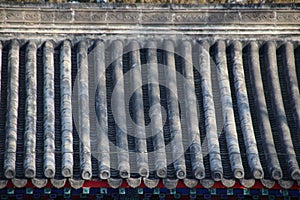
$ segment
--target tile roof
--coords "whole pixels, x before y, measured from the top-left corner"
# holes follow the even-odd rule
[[[294,182],[300,179],[299,161],[300,149],[298,148],[300,120],[299,75],[299,48],[297,42],[288,42],[268,41],[264,42],[246,41],[222,41],[168,39],[146,40],[127,39],[91,40],[87,39],[75,42],[64,40],[57,42],[47,40],[40,42],[33,40],[25,41],[11,40],[1,42],[1,92],[0,139],[4,145],[0,146],[0,176],[2,180],[12,180],[15,185],[21,187],[30,179],[37,187],[44,187],[48,179],[57,187],[63,186],[67,178],[73,187],[83,184],[82,180],[107,180],[110,186],[118,187],[124,178],[132,188],[141,185],[141,177],[146,186],[155,187],[161,179],[167,188],[175,188],[178,180],[183,180],[188,187],[193,187],[198,179],[204,187],[211,187],[214,181],[220,181],[229,188],[237,181],[249,188],[259,180],[265,187],[271,187],[277,182],[283,187],[291,187]]]
[[[22,188],[31,184],[38,188],[51,187],[61,188],[67,185],[77,189],[86,185],[96,187],[164,187],[169,189],[180,187],[274,188],[278,189],[299,188],[300,135],[300,112],[299,83],[300,79],[299,12],[296,4],[292,8],[263,6],[255,9],[250,6],[208,7],[170,5],[166,7],[138,5],[134,7],[61,4],[62,5],[44,4],[38,5],[26,4],[20,9],[18,4],[0,4],[0,126],[0,171],[0,188],[13,185]]]

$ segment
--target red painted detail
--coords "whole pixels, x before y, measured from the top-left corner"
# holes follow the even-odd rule
[[[110,187],[107,181],[93,180],[89,180],[91,181],[85,181],[83,185],[83,187],[92,188],[110,188]],[[249,188],[252,189],[263,189],[265,188],[260,181],[256,181],[253,187]],[[212,188],[227,188],[220,182],[215,182]],[[237,181],[233,187],[231,188],[236,189],[244,189],[245,187],[243,186]],[[178,180],[177,188],[187,188],[182,180]],[[275,185],[270,189],[279,190],[283,189],[276,181]],[[130,188],[130,187],[124,179],[120,187],[121,188]],[[296,182],[295,182],[291,188],[289,189],[294,190],[300,190],[300,188]],[[10,179],[7,184],[6,188],[15,188],[15,187]],[[35,188],[31,181],[28,181],[27,185],[24,187],[29,188]],[[54,188],[50,181],[48,181],[47,186],[46,184],[45,188]],[[160,181],[157,187],[160,188],[164,188],[164,185],[162,181]],[[64,187],[71,187],[70,183],[67,180],[66,183]],[[146,188],[145,184],[142,182],[139,188]],[[197,188],[203,188],[203,187],[199,182],[196,187]]]

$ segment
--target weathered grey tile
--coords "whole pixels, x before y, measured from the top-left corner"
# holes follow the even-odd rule
[[[92,175],[91,154],[90,131],[90,121],[89,117],[90,113],[89,106],[89,90],[88,68],[87,49],[87,45],[85,41],[81,41],[78,46],[77,51],[77,55],[78,77],[78,122],[78,132],[80,140],[80,153],[81,177],[85,180],[91,179]]]
[[[203,160],[201,143],[200,136],[200,131],[198,126],[199,122],[198,117],[198,109],[197,111],[198,104],[196,98],[195,88],[194,83],[193,65],[192,54],[192,46],[190,41],[183,41],[180,47],[181,50],[181,54],[184,58],[183,62],[184,86],[185,105],[186,117],[189,141],[190,147],[192,168],[194,177],[198,179],[202,179],[205,178],[205,170]]]
[[[282,178],[282,171],[278,159],[274,143],[273,136],[271,131],[271,127],[268,115],[268,112],[265,97],[263,89],[263,85],[261,77],[261,73],[259,59],[259,50],[258,46],[256,42],[250,42],[248,49],[249,56],[248,61],[250,68],[250,76],[252,89],[254,94],[256,111],[259,124],[257,125],[259,126],[263,144],[263,148],[265,153],[269,173],[273,179],[278,180]]]
[[[95,45],[94,60],[95,84],[96,82],[95,99],[95,105],[97,120],[97,125],[96,123],[97,131],[97,137],[98,147],[97,152],[99,153],[98,157],[99,173],[99,177],[102,179],[106,179],[110,178],[110,151],[109,146],[110,144],[108,136],[108,118],[107,114],[106,81],[106,75],[105,52],[105,43],[101,41],[97,41]]]
[[[7,179],[11,179],[15,177],[16,172],[15,170],[16,166],[16,161],[17,139],[17,127],[19,99],[18,97],[19,89],[19,42],[16,40],[12,40],[10,44],[8,57],[8,85],[7,92],[8,90],[7,105],[7,114],[6,119],[7,117],[6,126],[6,139],[5,146],[6,144],[4,163],[4,174]]]
[[[268,81],[269,91],[271,95],[272,109],[274,113],[277,126],[277,130],[280,136],[281,146],[285,155],[285,161],[287,165],[288,169],[287,170],[290,177],[294,180],[300,180],[300,172],[297,160],[296,159],[296,154],[293,147],[293,144],[286,116],[285,109],[283,103],[281,90],[279,80],[278,73],[278,69],[276,55],[276,49],[275,42],[267,42],[265,49],[265,59],[268,77]]]
[[[251,169],[252,175],[255,179],[259,179],[263,178],[264,174],[261,164],[258,151],[255,137],[254,133],[252,120],[250,110],[244,74],[242,56],[242,46],[241,42],[235,41],[234,42],[231,47],[231,52],[233,64],[234,83],[237,100],[238,107],[243,136],[246,149],[244,151],[246,152],[247,156],[248,163]]]
[[[133,122],[136,150],[136,154],[137,170],[141,177],[148,177],[149,175],[148,159],[146,139],[146,135],[144,119],[144,106],[143,101],[142,80],[140,55],[139,51],[140,47],[138,42],[133,40],[129,45],[130,76],[130,95],[132,93],[133,102],[134,106],[132,107],[134,115],[133,118]]]
[[[207,140],[208,147],[208,151],[210,159],[211,177],[216,181],[220,181],[223,176],[223,169],[220,152],[219,139],[218,141],[217,127],[214,102],[213,95],[212,87],[211,72],[210,65],[211,67],[211,60],[209,52],[209,45],[207,41],[201,41],[199,47],[199,70],[201,77],[201,85],[203,93],[202,95],[203,101],[203,105],[205,109],[204,114],[205,112],[205,120]]]
[[[289,100],[291,107],[293,111],[293,118],[295,122],[296,129],[296,133],[300,133],[300,95],[298,85],[299,80],[297,80],[297,76],[295,62],[295,58],[294,51],[293,45],[291,42],[287,42],[283,47],[284,70],[287,84],[289,93]]]
[[[160,101],[161,101],[160,97],[159,78],[158,74],[157,53],[157,45],[155,41],[150,41],[146,44],[147,48],[146,56],[147,58],[147,69],[148,89],[149,101],[151,109],[149,114],[151,119],[151,127],[152,135],[155,135],[153,142],[155,154],[155,165],[156,175],[160,178],[166,178],[167,174],[167,163],[166,156],[164,139],[163,130],[161,106]]]
[[[36,168],[35,164],[36,156],[36,131],[37,109],[37,65],[36,67],[37,59],[36,61],[37,48],[35,42],[29,41],[26,51],[26,70],[25,74],[26,78],[26,100],[25,133],[24,144],[25,142],[25,159],[24,163],[25,177],[30,178],[34,178],[36,174]]]
[[[229,154],[229,156],[231,167],[234,177],[239,179],[244,177],[244,169],[242,163],[238,141],[234,116],[232,99],[231,96],[231,92],[228,73],[227,67],[226,50],[225,41],[217,41],[215,51],[216,55],[216,64],[218,76],[219,87],[221,91],[222,111],[224,127],[225,132],[226,136],[227,147]]]
[[[61,98],[61,124],[62,138],[61,136],[62,142],[62,175],[65,177],[73,177],[73,164],[74,166],[73,157],[73,123],[72,118],[73,114],[72,107],[72,95],[71,64],[71,45],[70,41],[64,41],[61,46],[60,53],[60,80],[61,86],[60,84]]]
[[[54,126],[55,120],[54,87],[54,48],[52,42],[48,41],[44,44],[43,51],[43,55],[44,77],[44,171],[45,177],[49,178],[53,178],[55,174],[55,130]]]
[[[127,117],[125,109],[125,96],[124,89],[123,66],[122,58],[123,54],[123,44],[121,40],[116,40],[112,42],[112,47],[111,58],[113,70],[113,80],[114,84],[112,100],[113,115],[115,120],[116,138],[116,142],[118,154],[118,166],[119,174],[121,178],[128,178],[130,175],[130,171],[129,158],[128,147],[127,132],[126,117]]]
[[[106,180],[111,187],[116,188],[121,187],[124,177],[131,188],[140,187],[142,179],[146,187],[153,188],[157,187],[162,177],[166,188],[173,189],[178,186],[178,179],[183,179],[183,183],[190,188],[196,187],[200,178],[201,185],[210,189],[217,180],[227,187],[234,187],[237,180],[227,178],[234,177],[245,187],[252,187],[259,178],[265,187],[272,188],[276,179],[282,188],[289,189],[300,177],[299,166],[296,158],[295,135],[300,127],[299,94],[297,75],[298,69],[297,56],[294,52],[294,42],[268,42],[260,49],[257,42],[251,41],[244,49],[242,40],[233,40],[227,50],[225,41],[217,41],[212,49],[207,39],[199,42],[182,40],[177,44],[165,37],[158,40],[115,40],[108,41],[79,39],[77,49],[72,49],[72,40],[64,40],[57,42],[42,40],[42,56],[38,53],[40,42],[31,40],[21,41],[14,40],[0,43],[0,86],[5,86],[5,78],[2,70],[8,68],[7,87],[0,88],[1,92],[8,90],[7,100],[6,127],[4,162],[4,178],[11,179],[15,187],[24,187],[29,180],[38,188],[46,187],[48,177],[55,188],[64,188],[68,177],[72,188],[81,188],[85,181],[92,178],[92,156],[96,155],[101,180]],[[17,141],[18,123],[24,123],[24,177],[16,177]],[[222,168],[229,167],[221,161],[220,142],[226,142],[218,139],[217,116],[222,115],[221,123],[225,132],[232,174]],[[19,68],[25,64],[25,89],[26,95],[25,116],[19,115]],[[97,149],[95,153],[91,149],[90,98],[95,98]],[[36,179],[36,160],[35,155],[38,150],[43,151],[44,157],[43,167],[45,177]],[[76,144],[73,127],[78,117],[76,127],[79,135],[80,149],[80,164],[78,164],[72,145]],[[146,139],[145,100],[150,107],[149,112],[151,130],[153,137]],[[36,130],[42,126],[44,131],[44,148],[40,150],[36,148]],[[43,92],[43,122],[37,119],[38,92]],[[57,83],[60,90],[60,118],[55,117],[55,106],[57,99],[54,88]],[[94,71],[95,87],[95,97],[90,94],[89,69]],[[85,16],[71,16],[78,21],[90,20],[95,12],[84,11]],[[191,162],[184,157],[185,150],[183,144],[186,138],[190,144]],[[136,136],[134,157],[129,156],[129,149],[133,144],[129,142],[128,135]],[[185,104],[184,108],[178,106],[178,87],[184,87],[182,97]],[[162,102],[168,106],[168,123],[164,123]],[[127,113],[127,91],[130,91],[132,115]],[[112,110],[115,130],[110,130],[108,114]],[[160,89],[159,71],[163,73],[166,90]],[[36,90],[40,83],[37,78],[43,71],[43,91]],[[174,169],[167,167],[166,153],[170,153]],[[182,24],[187,18],[174,14],[172,19]],[[113,153],[117,154],[117,169],[111,169]],[[237,132],[240,123],[244,141],[238,141]],[[222,109],[216,110],[216,99],[220,93]],[[144,93],[142,88],[145,71],[148,94]],[[243,177],[246,170],[247,164],[250,168],[251,176],[248,180]],[[178,79],[177,67],[182,67],[183,82]],[[199,62],[199,77],[194,75],[196,70],[193,65],[195,61]],[[164,135],[164,128],[171,131],[170,143],[165,143],[169,136]],[[133,131],[129,133],[127,127],[128,120],[133,120]],[[108,105],[108,94],[113,87],[112,105]],[[174,54],[178,48],[182,59],[178,63]],[[61,133],[55,133],[55,123],[61,123]],[[60,164],[55,162],[61,162],[61,177],[54,178]],[[200,131],[205,128],[206,135],[204,140],[200,141]],[[263,59],[267,74],[262,74],[260,65]],[[242,163],[241,153],[246,153],[248,163]],[[147,146],[150,139],[154,150],[148,153]],[[232,78],[226,67],[232,61]],[[154,160],[154,169],[150,169],[150,153]],[[111,176],[113,170],[118,170],[120,178]],[[284,160],[279,163],[278,154],[284,152]],[[169,172],[176,174],[175,180],[167,178]],[[201,92],[196,90],[195,81],[201,84]],[[60,80],[56,83],[53,74],[60,74]],[[72,100],[73,87],[79,95]],[[234,16],[224,15],[234,20],[239,20],[234,11]],[[203,104],[203,110],[199,110],[198,97]],[[159,40],[163,41],[163,51],[159,50]],[[205,127],[199,126],[199,120],[205,120]],[[54,53],[57,49],[59,53],[54,64]],[[213,65],[210,54],[214,55],[216,66]],[[106,66],[108,60],[112,60],[109,71]],[[117,152],[111,152],[112,145],[116,145]],[[203,159],[204,154],[209,156],[209,163]],[[73,109],[78,109],[78,116],[74,117]],[[112,76],[113,82],[107,82],[107,76]],[[115,133],[115,141],[111,141],[111,133]],[[187,126],[187,131],[183,133],[182,124]],[[276,133],[272,133],[271,125],[276,127]],[[216,22],[220,15],[209,19]],[[23,10],[25,20],[31,20]],[[58,140],[62,147],[54,147]],[[192,15],[191,20],[199,20],[196,16]],[[124,71],[129,69],[128,80]],[[253,97],[248,94],[249,89],[254,93]],[[61,157],[55,157],[55,153],[62,153]],[[233,95],[237,96],[237,101],[232,101]],[[93,57],[87,57],[93,49]],[[168,144],[172,152],[166,152]],[[266,157],[266,162],[261,162],[262,157]],[[108,43],[112,44],[110,49],[106,48]],[[278,134],[279,138],[273,138],[273,134]],[[283,173],[290,176],[283,179]],[[209,148],[205,153],[204,144]],[[121,16],[116,16],[110,20],[115,20]],[[136,172],[132,162],[138,167]],[[129,52],[127,58],[122,54]],[[212,90],[217,84],[219,89]],[[234,83],[230,89],[230,80]],[[210,177],[204,177],[210,171]],[[141,67],[144,61],[146,68]],[[38,19],[35,14],[33,21]],[[38,66],[43,68],[40,73]],[[25,55],[25,60],[19,56]],[[161,91],[167,91],[162,96]],[[296,130],[290,130],[295,125]],[[270,101],[273,105],[266,105]],[[54,151],[61,148],[61,152]],[[279,69],[284,71],[281,75]],[[56,66],[59,71],[55,72]]]
[[[168,88],[167,93],[168,111],[170,131],[172,140],[171,143],[172,143],[171,147],[172,151],[172,159],[177,179],[178,178],[183,180],[186,176],[186,167],[184,157],[184,149],[182,141],[182,132],[178,104],[178,98],[177,83],[176,76],[175,61],[174,54],[175,50],[173,41],[169,40],[165,40],[163,46],[164,44],[164,74],[166,82],[166,87]]]

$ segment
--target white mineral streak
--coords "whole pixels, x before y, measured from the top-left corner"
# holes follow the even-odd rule
[[[54,51],[52,42],[47,41],[44,45],[43,54],[44,78],[44,153],[44,173],[47,178],[53,178],[55,174],[55,129],[54,125],[55,121],[54,94],[55,94],[54,89],[54,55],[53,57]]]
[[[176,74],[174,52],[174,43],[168,39],[164,43],[165,54],[164,55],[164,66],[165,64],[164,73],[166,82],[167,92],[168,109],[170,129],[172,141],[172,154],[174,163],[174,167],[176,174],[177,178],[182,179],[186,177],[186,167],[184,157],[184,149],[182,141],[182,133],[180,119],[178,104],[178,98]]]
[[[233,69],[235,90],[237,98],[238,107],[240,120],[242,129],[248,162],[249,166],[250,166],[253,177],[260,180],[264,176],[263,171],[259,157],[253,126],[251,116],[248,98],[244,74],[242,58],[242,46],[241,42],[235,41],[232,45],[231,52],[233,64]]]
[[[61,102],[61,116],[62,146],[62,175],[65,177],[72,177],[73,173],[73,138],[72,131],[73,133],[72,114],[72,95],[71,64],[71,43],[68,41],[64,41],[61,46],[60,53],[60,80]]]
[[[113,96],[112,103],[113,108],[114,106],[114,111],[113,115],[116,123],[116,138],[118,157],[118,168],[121,178],[127,178],[130,176],[130,172],[129,157],[128,148],[127,131],[126,122],[125,99],[124,89],[123,68],[123,64],[122,60],[123,52],[123,44],[120,40],[116,40],[112,42],[112,47],[111,56],[113,72],[114,91],[115,95]]]
[[[263,147],[266,157],[266,161],[268,166],[268,170],[272,178],[277,180],[282,178],[282,172],[279,163],[275,147],[274,145],[270,122],[269,120],[267,107],[263,89],[259,59],[259,50],[258,46],[256,42],[251,42],[249,45],[249,61],[248,59],[249,64],[251,84],[252,85],[255,102],[256,111],[262,139],[263,143]]]
[[[157,53],[157,44],[153,41],[149,41],[147,44],[148,49],[147,50],[147,59],[148,85],[149,101],[151,109],[149,114],[151,119],[151,127],[152,135],[155,135],[153,142],[155,154],[155,167],[156,173],[159,178],[166,178],[167,174],[167,163],[166,156],[164,139],[163,130],[162,117],[160,99],[159,76],[158,76]]]
[[[12,40],[10,45],[8,57],[8,85],[7,89],[8,93],[7,102],[7,110],[6,133],[6,146],[4,166],[4,174],[6,178],[10,179],[14,178],[16,173],[15,168],[17,143],[17,129],[18,109],[19,99],[18,101],[19,83],[19,44],[17,40]]]
[[[146,140],[146,136],[144,120],[143,92],[142,91],[142,79],[140,58],[139,49],[139,43],[136,41],[132,41],[129,48],[130,52],[130,79],[131,91],[135,91],[132,95],[133,99],[133,105],[134,103],[133,110],[134,116],[133,116],[135,124],[134,125],[135,137],[136,153],[136,157],[138,173],[143,177],[148,177],[149,173],[148,164],[148,157]]]
[[[88,81],[89,83],[88,74],[88,65],[87,50],[87,46],[85,42],[80,42],[78,48],[77,55],[78,77],[78,111],[79,126],[78,130],[79,138],[81,139],[80,144],[80,155],[81,171],[81,175],[84,180],[89,180],[92,176],[91,156],[90,139],[90,123],[89,114],[90,116],[89,107],[89,88]]]
[[[219,85],[221,92],[222,109],[224,128],[226,136],[227,145],[231,167],[234,177],[239,179],[244,177],[244,171],[241,158],[236,129],[236,126],[234,116],[233,106],[232,102],[230,85],[229,80],[227,67],[226,50],[225,41],[218,41],[216,44],[216,61]]]
[[[36,146],[36,131],[37,109],[36,105],[37,97],[37,77],[36,54],[37,48],[35,43],[30,41],[27,46],[26,53],[26,75],[25,73],[26,79],[26,104],[25,111],[26,109],[25,124],[25,152],[25,158],[24,162],[25,178],[34,178],[36,173],[36,168],[35,164],[36,156],[35,150]]]
[[[212,177],[215,181],[220,181],[223,176],[223,170],[220,152],[219,142],[218,137],[216,120],[215,111],[212,88],[211,71],[211,67],[209,51],[209,45],[207,41],[202,41],[199,46],[199,63],[201,79],[201,83],[203,95],[203,104],[205,116],[206,134],[207,141],[208,145],[208,151],[210,159],[210,166]]]
[[[106,74],[105,55],[105,45],[102,41],[97,41],[95,46],[94,59],[96,87],[95,96],[96,104],[96,110],[97,122],[96,126],[97,132],[98,150],[97,148],[98,153],[99,177],[102,179],[106,179],[110,178],[110,151],[109,147],[108,128],[107,110],[106,87],[106,79],[105,72]]]
[[[203,158],[201,145],[199,125],[198,116],[197,103],[195,91],[194,80],[192,54],[192,44],[188,41],[184,41],[181,45],[181,54],[184,59],[183,63],[184,85],[184,89],[186,116],[190,148],[191,156],[191,160],[194,177],[198,179],[203,179],[205,176],[205,170],[203,162]]]
[[[274,113],[276,116],[277,129],[280,137],[282,148],[284,150],[286,162],[288,167],[288,171],[291,178],[295,180],[300,180],[300,172],[297,160],[296,159],[296,155],[294,150],[290,132],[288,125],[283,103],[281,90],[279,81],[276,54],[276,47],[274,42],[268,42],[265,48],[266,52],[265,53],[266,64],[268,75],[269,89],[271,93],[272,106]]]

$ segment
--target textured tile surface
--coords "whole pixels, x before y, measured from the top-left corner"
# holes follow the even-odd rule
[[[216,181],[220,181],[227,187],[231,187],[237,182],[247,187],[252,187],[255,181],[261,181],[264,186],[271,188],[275,180],[282,188],[287,188],[300,179],[299,163],[300,159],[299,137],[300,123],[300,98],[299,94],[300,64],[300,48],[297,42],[283,42],[278,40],[262,42],[233,40],[190,40],[162,38],[116,39],[103,37],[98,40],[87,39],[74,41],[62,40],[55,42],[50,40],[2,41],[0,50],[1,68],[0,140],[3,145],[0,148],[0,176],[2,180],[9,179],[18,187],[22,187],[29,181],[40,187],[44,187],[48,180],[56,187],[62,187],[68,180],[75,189],[81,186],[85,180],[105,180],[114,188],[119,187],[123,178],[132,187],[138,187],[143,181],[147,187],[155,188],[159,181],[163,182],[166,188],[175,188],[179,179],[184,181],[186,187],[194,187],[197,182],[208,188]]]

